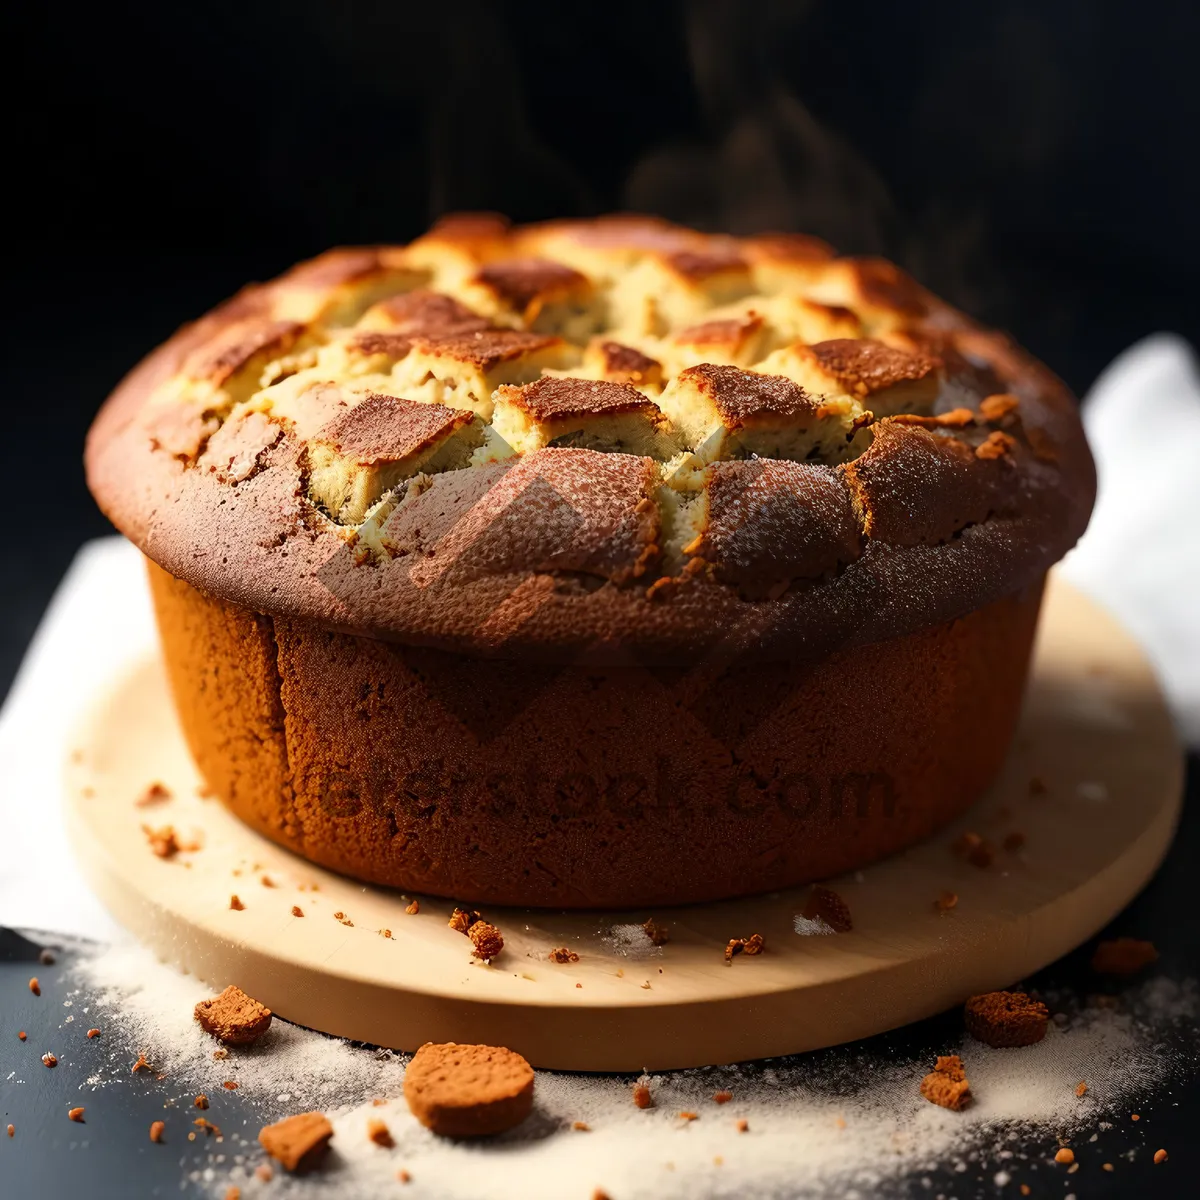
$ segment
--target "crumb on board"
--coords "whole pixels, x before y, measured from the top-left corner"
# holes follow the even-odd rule
[[[255,1041],[271,1027],[272,1015],[270,1010],[234,985],[229,985],[217,996],[201,1001],[194,1006],[194,1018],[204,1031],[226,1045],[246,1045]]]
[[[575,952],[566,947],[558,947],[550,950],[548,957],[550,961],[560,964],[568,964],[580,961],[580,956]]]
[[[480,920],[471,924],[467,934],[473,944],[473,955],[485,961],[490,961],[499,955],[504,946],[503,936],[498,928],[484,921]]]
[[[30,977],[28,984],[29,991],[36,996],[41,996],[41,991],[38,977]]]
[[[590,1126],[587,1122],[581,1121],[575,1121],[571,1124],[574,1131],[585,1132],[590,1132]]]
[[[93,1039],[101,1035],[100,1029],[95,1027],[88,1029],[86,1035],[88,1039]]]
[[[324,1151],[333,1135],[332,1126],[323,1113],[306,1111],[261,1128],[258,1140],[269,1155],[277,1160],[289,1171],[301,1170],[313,1164]]]
[[[420,911],[420,907],[419,900],[414,898],[406,907],[405,910],[406,914],[411,915],[417,915]]]
[[[151,1065],[145,1057],[144,1053],[139,1053],[137,1060],[132,1064],[131,1073],[136,1073],[141,1070],[153,1071]]]
[[[173,826],[167,825],[156,828],[143,824],[142,829],[152,853],[161,858],[171,858],[180,851],[181,847]]]
[[[230,899],[229,906],[230,909],[236,911],[243,911],[245,906],[237,894],[233,894]]]
[[[293,905],[291,908],[291,916],[298,918],[303,918],[305,914],[299,905]]]
[[[801,912],[801,916],[808,920],[821,920],[836,933],[850,932],[854,926],[848,904],[838,892],[824,885],[816,885],[811,889]]]
[[[388,928],[383,928],[378,930],[377,931],[378,935],[388,940],[393,940],[392,931]]]
[[[1066,1165],[1073,1164],[1075,1160],[1074,1152],[1068,1147],[1063,1146],[1058,1149],[1053,1159],[1057,1163]]]
[[[1160,1165],[1168,1160],[1168,1152],[1164,1149],[1161,1148],[1156,1150],[1153,1156],[1153,1161],[1155,1165]]]
[[[85,1123],[84,1118],[85,1107],[75,1107],[68,1110],[68,1116],[69,1120],[79,1123]]]
[[[739,1118],[735,1123],[736,1130],[740,1133],[745,1133],[749,1131],[749,1124],[747,1119],[743,1118]]]
[[[353,922],[343,911],[337,911],[333,913],[333,918],[340,923],[348,927],[353,927]]]
[[[367,1122],[367,1136],[370,1141],[383,1148],[390,1148],[394,1146],[394,1140],[386,1123],[382,1119],[374,1118]]]
[[[57,1066],[58,1060],[56,1056],[50,1052],[48,1052],[43,1055],[41,1060],[46,1068],[53,1068]]]
[[[195,1095],[193,1103],[194,1107],[200,1110],[207,1110],[209,1107],[209,1102],[207,1096],[202,1093]]]
[[[478,911],[464,909],[457,906],[452,911],[448,923],[450,928],[464,935],[468,934],[470,927],[476,923],[482,921],[482,916]]]
[[[149,1139],[155,1143],[162,1143],[165,1127],[165,1123],[160,1120],[151,1123],[149,1130]]]
[[[660,947],[670,941],[669,932],[665,927],[659,924],[651,917],[643,923],[642,928],[646,935],[655,946]]]
[[[731,965],[734,957],[743,953],[749,956],[755,956],[762,953],[765,947],[765,941],[760,934],[755,933],[748,938],[731,938],[725,946],[724,956],[726,965]]]
[[[135,801],[135,805],[139,807],[145,807],[170,800],[172,796],[170,789],[160,781],[155,781],[150,784]]]

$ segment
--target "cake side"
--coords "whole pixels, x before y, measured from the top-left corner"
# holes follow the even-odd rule
[[[689,672],[640,664],[594,668],[490,661],[336,632],[294,617],[263,618],[199,591],[150,565],[150,579],[172,688],[188,745],[202,773],[228,806],[252,827],[314,862],[364,880],[468,902],[563,907],[616,907],[674,904],[770,891],[854,869],[915,843],[966,809],[997,773],[1014,730],[1035,630],[1042,583],[929,630],[839,652],[800,672],[790,663],[707,664]]]
[[[526,661],[693,663],[708,657],[807,658],[928,628],[1000,599],[1039,579],[1083,532],[1094,496],[1094,473],[1072,398],[1053,376],[1000,335],[980,329],[882,260],[839,258],[813,238],[709,236],[653,219],[627,216],[514,228],[494,217],[452,217],[409,246],[333,251],[266,285],[252,287],[172,339],[131,374],[101,411],[87,441],[88,482],[108,516],[174,577],[250,611],[416,645]]]

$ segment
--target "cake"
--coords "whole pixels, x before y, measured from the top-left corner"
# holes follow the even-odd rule
[[[656,906],[764,892],[853,870],[927,836],[977,799],[1001,766],[1017,718],[1046,573],[1084,531],[1094,498],[1094,472],[1073,399],[1059,380],[1003,335],[977,326],[883,259],[844,257],[799,234],[734,239],[631,214],[513,227],[497,216],[450,216],[408,246],[334,250],[240,294],[172,337],[124,380],[96,418],[85,447],[89,485],[105,513],[146,555],[165,661],[184,736],[209,787],[247,825],[309,860],[366,881],[471,902],[562,907]]]

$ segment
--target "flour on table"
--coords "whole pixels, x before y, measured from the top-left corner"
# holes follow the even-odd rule
[[[1197,985],[1156,978],[1124,994],[1121,1009],[1081,1006],[1068,994],[1042,993],[1056,1017],[1042,1043],[1017,1050],[993,1050],[962,1035],[958,1043],[931,1045],[923,1057],[890,1056],[882,1039],[817,1054],[650,1075],[655,1107],[642,1111],[632,1103],[633,1078],[538,1071],[534,1115],[514,1132],[485,1142],[456,1143],[436,1138],[413,1119],[401,1095],[406,1055],[351,1044],[277,1020],[260,1042],[214,1061],[215,1042],[193,1023],[192,1008],[208,989],[135,946],[108,948],[78,965],[76,1005],[103,1027],[111,1061],[86,1084],[97,1092],[130,1084],[129,1063],[141,1052],[182,1098],[234,1079],[253,1113],[240,1128],[223,1122],[224,1141],[198,1139],[183,1150],[180,1182],[200,1183],[220,1198],[235,1184],[243,1197],[418,1197],[439,1200],[589,1200],[596,1188],[617,1200],[722,1197],[866,1196],[887,1180],[952,1172],[955,1196],[1014,1194],[1021,1183],[1066,1189],[1068,1176],[1052,1159],[1061,1143],[1081,1152],[1129,1098],[1172,1076],[1195,1058],[1194,1020],[1200,1010]],[[256,1140],[259,1124],[314,1107],[327,1112],[336,1128],[332,1151],[320,1171],[295,1178],[278,1169],[265,1184],[253,1172],[264,1159]],[[976,1103],[961,1114],[922,1101],[918,1084],[938,1053],[962,1055]],[[384,1120],[395,1146],[383,1148],[368,1138],[368,1121]],[[401,1168],[411,1175],[411,1193],[396,1182]],[[717,1091],[733,1092],[727,1104],[712,1101]],[[931,1199],[944,1186],[929,1181]]]

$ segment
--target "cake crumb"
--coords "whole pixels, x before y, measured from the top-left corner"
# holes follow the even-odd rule
[[[333,1134],[333,1127],[323,1113],[315,1112],[306,1112],[289,1117],[261,1129],[258,1140],[270,1156],[276,1159],[290,1172],[308,1168],[325,1151]]]
[[[392,930],[384,928],[376,931],[380,936],[388,940],[393,940]]]
[[[269,876],[265,875],[260,876],[260,883],[263,887],[270,888],[275,888],[278,886]]]
[[[1088,1085],[1086,1081],[1080,1080],[1075,1089],[1075,1095],[1081,1098],[1088,1092]]]
[[[1022,1183],[1019,1188],[1020,1192],[1023,1196],[1027,1196],[1031,1194],[1031,1189],[1028,1184]]]
[[[754,956],[762,953],[766,943],[760,934],[755,933],[748,938],[736,938],[730,939],[725,948],[724,954],[726,965],[731,965],[734,956],[744,953],[749,956]]]
[[[1140,1114],[1134,1112],[1131,1116],[1131,1120],[1136,1121],[1140,1121]]]
[[[729,1102],[733,1099],[733,1092],[726,1090],[722,1090],[715,1093],[712,1098],[715,1103],[719,1105],[723,1105]]]
[[[233,894],[230,899],[229,906],[230,909],[236,911],[243,911],[245,907],[243,903],[237,894]]]
[[[558,947],[550,951],[548,956],[550,961],[560,964],[566,964],[578,962],[580,957],[577,953],[565,947]]]
[[[204,1094],[199,1094],[195,1096],[193,1103],[195,1108],[202,1110],[207,1110],[209,1107],[209,1102],[207,1096]]]
[[[739,1118],[735,1123],[736,1130],[740,1133],[745,1133],[749,1131],[749,1124],[747,1119],[743,1118]]]
[[[149,1130],[149,1139],[155,1143],[162,1143],[165,1127],[165,1123],[160,1120],[151,1123]]]
[[[84,1118],[85,1107],[75,1107],[68,1110],[68,1117],[71,1121],[79,1123],[85,1123]]]
[[[43,948],[39,951],[38,960],[39,964],[46,966],[53,966],[56,962],[56,957],[53,951],[48,948]]]
[[[27,1035],[26,1031],[22,1030],[18,1033],[19,1041],[24,1041],[27,1039]]]
[[[29,991],[36,996],[41,996],[41,991],[38,977],[30,977],[28,984]]]
[[[698,1119],[699,1114],[691,1111],[682,1111],[677,1115],[681,1119],[688,1122],[694,1121]]]
[[[1117,939],[1099,942],[1093,954],[1090,966],[1096,973],[1117,976],[1128,976],[1136,973],[1156,961],[1160,955],[1151,941],[1123,937]]]
[[[1061,1164],[1073,1164],[1075,1160],[1074,1152],[1068,1147],[1060,1147],[1057,1151],[1054,1157],[1055,1162]]]
[[[669,942],[669,932],[664,926],[660,925],[651,917],[643,923],[642,928],[654,946],[660,947]]]
[[[227,1090],[237,1090],[239,1085],[236,1081],[228,1080],[223,1082],[222,1086]]]
[[[11,1138],[15,1136],[15,1127],[11,1122],[7,1126],[7,1135]]]
[[[1106,1162],[1102,1164],[1102,1169],[1108,1172],[1114,1172],[1114,1167],[1111,1162]]]
[[[920,1086],[921,1095],[930,1102],[953,1111],[963,1111],[973,1100],[960,1056],[954,1055],[937,1057],[934,1070],[924,1077]]]
[[[93,1039],[101,1034],[100,1029],[94,1027],[87,1030],[86,1037],[89,1039]]]
[[[145,807],[166,801],[172,798],[172,792],[160,781],[155,781],[148,786],[135,802],[137,807]]]
[[[333,912],[334,919],[348,927],[353,927],[353,921],[342,911]]]
[[[462,934],[466,935],[472,925],[482,920],[481,914],[477,911],[463,909],[456,906],[452,911],[448,923],[450,928]]]
[[[633,1090],[633,1103],[640,1109],[648,1109],[654,1106],[654,1101],[648,1085],[638,1083]]]
[[[177,854],[181,848],[174,828],[169,824],[156,829],[148,825],[142,825],[142,831],[146,838],[152,853],[161,858],[170,858]]]
[[[1156,1166],[1168,1160],[1167,1150],[1159,1148],[1153,1155],[1153,1161]]]
[[[368,1139],[380,1147],[389,1148],[394,1146],[394,1140],[385,1122],[378,1118],[368,1121],[367,1128]]]
[[[57,1066],[58,1059],[52,1052],[48,1052],[43,1055],[41,1060],[46,1068],[53,1068]]]
[[[144,1053],[139,1053],[138,1057],[131,1068],[131,1073],[136,1073],[140,1070],[144,1069],[148,1071],[152,1071],[151,1065],[145,1057]]]
[[[595,1188],[592,1194],[591,1200],[611,1200],[610,1196],[603,1189]]]
[[[214,1050],[212,1057],[215,1060],[223,1060],[228,1058],[229,1053],[227,1049],[222,1047]]]
[[[271,1027],[272,1011],[247,995],[234,985],[229,985],[218,996],[196,1003],[194,1010],[194,1018],[203,1030],[227,1045],[247,1045],[253,1043]]]
[[[589,1124],[583,1121],[575,1121],[571,1124],[574,1131],[589,1132],[591,1128]]]
[[[291,908],[291,916],[298,918],[303,918],[305,914],[299,905],[293,905]]]
[[[207,1136],[221,1136],[221,1131],[219,1127],[205,1118],[201,1117],[193,1120],[193,1125],[203,1132]]]
[[[415,898],[404,908],[407,915],[415,915],[419,914],[420,910],[419,900]]]
[[[935,909],[941,913],[945,913],[955,908],[957,905],[959,897],[955,892],[948,890],[942,890],[934,903]]]
[[[409,1183],[412,1178],[411,1174],[405,1169],[402,1168],[397,1171],[396,1177],[399,1183],[405,1184]]]
[[[849,907],[841,895],[832,889],[822,885],[816,885],[811,890],[801,913],[806,920],[821,920],[836,933],[845,933],[852,931],[853,923]]]
[[[224,1198],[224,1200],[241,1200],[241,1192],[239,1187],[235,1185],[230,1185],[226,1191]]]
[[[489,961],[497,957],[504,947],[503,937],[499,929],[481,919],[472,923],[468,930],[467,935],[473,943],[473,955],[485,961]]]
[[[256,1178],[263,1182],[269,1182],[273,1179],[274,1175],[273,1171],[269,1164],[264,1163],[257,1166],[254,1173]]]
[[[964,1019],[967,1030],[973,1038],[994,1048],[1007,1048],[1031,1045],[1042,1040],[1047,1030],[1049,1013],[1045,1005],[1021,992],[997,991],[970,997],[964,1007]]]

